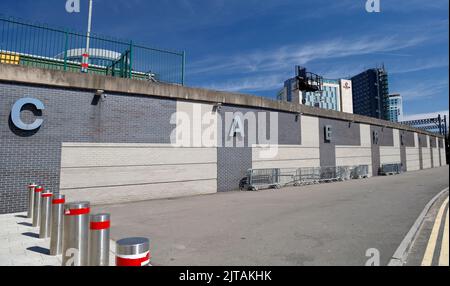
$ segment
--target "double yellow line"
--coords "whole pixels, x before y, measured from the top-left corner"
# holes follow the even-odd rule
[[[431,266],[432,264],[437,242],[445,210],[447,209],[447,214],[445,218],[445,223],[443,233],[439,258],[438,263],[439,266],[449,266],[449,217],[448,204],[449,200],[448,196],[441,206],[438,212],[425,252],[422,262],[421,266]]]

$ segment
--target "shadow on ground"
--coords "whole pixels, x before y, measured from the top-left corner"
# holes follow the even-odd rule
[[[37,253],[46,255],[50,255],[50,250],[42,247],[34,246],[32,247],[27,248],[27,250],[32,251]]]

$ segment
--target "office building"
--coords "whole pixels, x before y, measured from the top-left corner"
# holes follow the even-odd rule
[[[373,68],[365,71],[351,78],[353,86],[353,110],[355,114],[363,115],[380,119],[389,120],[389,96],[388,73],[384,68]]]
[[[394,94],[389,96],[388,119],[392,122],[401,122],[403,118],[403,103],[402,96],[399,94]]]
[[[351,80],[340,79],[336,80],[328,79],[323,79],[323,91],[319,92],[304,92],[299,90],[297,80],[296,78],[292,78],[285,81],[284,87],[278,94],[278,99],[284,101],[292,102],[319,108],[345,112],[349,113],[353,113],[352,84]]]

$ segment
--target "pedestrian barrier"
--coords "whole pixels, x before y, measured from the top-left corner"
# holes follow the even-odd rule
[[[393,164],[383,164],[380,169],[380,175],[391,175],[400,174],[402,171],[402,164],[395,163]]]
[[[252,189],[257,190],[261,188],[278,188],[280,185],[280,169],[250,169],[247,173],[247,183]]]
[[[62,254],[62,249],[63,227],[64,213],[65,195],[54,195],[52,202],[52,224],[51,228],[50,251],[50,255],[55,256]]]
[[[66,203],[64,206],[64,215],[63,238],[62,266],[88,266],[88,245],[90,202],[75,202],[73,203]]]
[[[367,165],[358,165],[360,166],[355,166],[351,171],[351,179],[359,179],[368,178],[369,174],[369,166]]]
[[[110,214],[97,214],[90,216],[90,223],[89,246],[89,266],[109,266],[110,237]]]
[[[321,167],[320,170],[320,182],[331,182],[336,181],[343,180],[343,175],[344,167]]]
[[[144,266],[149,266],[151,257],[150,252],[150,243],[149,239],[140,237],[135,237],[129,238],[122,239],[116,242],[116,266],[126,266],[128,267],[133,266],[137,267]]]
[[[270,169],[249,169],[247,172],[246,178],[242,180],[241,189],[251,190],[256,191],[265,188],[279,188],[290,185],[297,186],[347,180],[366,178],[369,176],[368,171],[369,170],[368,165],[361,165],[357,166],[322,167],[292,168],[288,168],[282,169],[278,168]]]
[[[32,226],[35,227],[39,227],[40,222],[40,218],[41,210],[40,212],[41,204],[41,194],[43,191],[44,190],[42,186],[37,186],[35,189],[34,199],[33,214],[33,219]]]
[[[35,188],[38,186],[34,183],[30,183],[28,186],[28,205],[27,218],[33,219],[34,203]]]
[[[51,191],[48,190],[41,193],[41,204],[40,227],[39,238],[41,239],[45,239],[50,237],[51,231],[51,207],[52,197],[53,195]]]

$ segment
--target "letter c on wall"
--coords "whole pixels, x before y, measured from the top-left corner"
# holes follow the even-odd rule
[[[13,105],[11,113],[11,120],[14,125],[19,129],[27,131],[30,131],[38,129],[42,124],[43,123],[43,119],[36,119],[33,123],[29,124],[24,123],[22,120],[20,115],[23,107],[28,104],[32,105],[38,110],[43,110],[45,109],[44,104],[40,101],[36,99],[32,98],[24,98],[19,100]]]

